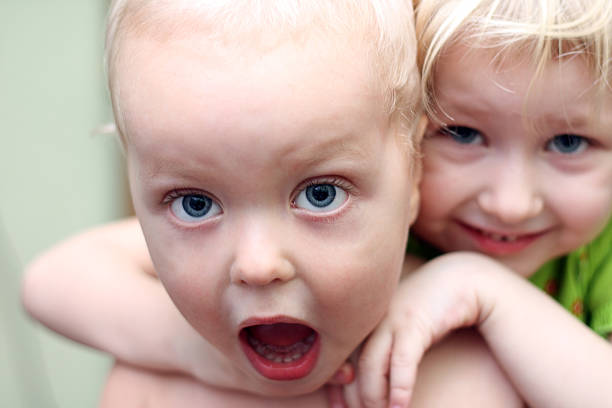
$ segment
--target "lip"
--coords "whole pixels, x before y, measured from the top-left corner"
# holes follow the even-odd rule
[[[515,254],[522,251],[531,245],[545,234],[547,230],[535,232],[526,232],[522,233],[493,231],[473,226],[462,222],[458,222],[459,225],[476,244],[479,251],[486,254],[499,256]]]
[[[299,320],[284,316],[277,316],[268,318],[249,318],[240,324],[240,330],[238,334],[240,344],[245,355],[255,370],[263,376],[269,379],[280,381],[287,381],[300,379],[309,375],[312,371],[317,363],[320,352],[321,344],[319,333],[309,325]],[[253,343],[253,339],[249,337],[248,328],[261,325],[272,325],[277,323],[296,324],[302,325],[312,330],[313,333],[309,336],[307,342],[299,342],[301,347],[300,351],[290,352],[286,354],[289,361],[275,361],[266,357],[255,350]]]

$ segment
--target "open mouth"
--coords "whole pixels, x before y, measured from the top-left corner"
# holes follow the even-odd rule
[[[319,354],[320,344],[318,333],[311,328],[302,324],[290,323],[275,323],[273,324],[262,324],[249,326],[242,329],[239,334],[241,345],[249,361],[260,374],[269,379],[286,381],[305,377],[311,372],[315,365]]]

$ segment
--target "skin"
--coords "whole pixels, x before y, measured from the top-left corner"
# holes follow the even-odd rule
[[[461,132],[460,142],[433,121],[423,142],[424,176],[420,187],[423,205],[413,232],[446,252],[462,250],[481,252],[499,261],[526,278],[551,258],[568,253],[595,238],[606,225],[612,211],[612,97],[608,91],[600,100],[585,62],[578,57],[548,64],[530,91],[529,88],[535,69],[522,58],[509,58],[500,66],[491,63],[492,54],[456,46],[442,57],[436,68],[437,100],[448,122],[446,126]],[[583,141],[574,143],[571,150],[561,152],[556,135],[571,134],[583,137]],[[501,242],[491,238],[491,234],[512,237],[516,242]],[[438,195],[443,188],[445,192],[443,200]]]
[[[465,198],[469,204],[464,209],[460,204],[440,211],[440,220],[441,229],[431,232],[431,241],[441,239],[439,246],[452,248],[457,234],[449,220],[465,216],[468,222],[487,221],[492,225],[476,224],[479,228],[498,235],[520,235],[531,231],[526,226],[544,230],[529,254],[523,258],[514,253],[489,253],[513,270],[488,263],[480,264],[484,275],[473,270],[463,270],[458,266],[466,264],[479,265],[480,260],[451,257],[414,274],[404,287],[413,288],[397,296],[388,318],[377,333],[400,331],[406,327],[415,327],[415,321],[431,323],[411,333],[393,337],[372,336],[363,358],[365,368],[386,361],[392,363],[391,388],[396,402],[403,403],[411,396],[410,375],[404,376],[401,371],[410,372],[426,348],[454,327],[475,324],[495,356],[525,399],[533,406],[582,406],[592,397],[595,404],[604,404],[606,396],[597,394],[597,384],[605,384],[609,362],[609,346],[568,317],[567,313],[515,275],[528,276],[551,248],[556,251],[585,237],[590,240],[605,223],[606,203],[609,218],[609,189],[587,190],[592,187],[610,187],[601,181],[609,180],[609,136],[606,122],[579,123],[580,111],[572,113],[572,109],[593,105],[592,94],[577,91],[590,83],[577,59],[572,64],[561,66],[565,78],[578,74],[575,82],[581,86],[567,88],[553,70],[544,75],[551,83],[545,90],[534,91],[526,106],[520,96],[529,82],[525,80],[516,81],[510,73],[523,73],[530,78],[531,71],[520,63],[500,70],[507,75],[493,87],[472,82],[467,78],[450,78],[463,91],[444,90],[451,102],[451,96],[458,98],[453,112],[453,103],[441,104],[452,118],[461,118],[469,90],[482,92],[485,106],[493,108],[498,101],[506,101],[499,114],[509,114],[507,119],[494,122],[501,135],[513,134],[513,138],[491,139],[485,157],[475,156],[487,164],[476,175],[495,173],[496,167],[501,161],[517,171],[499,171],[499,177],[510,177],[509,181],[490,183],[482,195],[467,191],[475,186],[463,181],[475,181],[465,175],[459,183],[436,184],[435,171],[455,178],[463,174],[457,166],[452,173],[431,158],[448,159],[448,135],[439,133],[434,124],[426,141],[424,194],[429,194],[424,203],[439,204],[440,191],[453,200],[459,190],[459,201]],[[537,99],[537,95],[554,95],[555,104],[562,100],[565,113],[570,112],[571,129],[582,130],[600,142],[587,152],[589,160],[574,160],[567,165],[549,150],[545,133],[553,128],[553,135],[568,132],[554,128],[565,120],[539,120],[550,114],[558,116],[558,109]],[[584,207],[578,202],[577,224],[560,206],[559,192],[545,188],[553,184],[541,182],[543,176],[531,177],[543,170],[576,189],[576,194],[565,194],[564,201],[587,195],[596,199]],[[467,57],[459,60],[466,65],[447,69],[449,76],[472,72],[479,62]],[[524,127],[519,126],[524,105],[537,124],[538,135],[530,134],[529,119]],[[580,361],[567,360],[567,346],[587,351],[580,354]],[[554,386],[561,382],[571,382],[576,387],[568,387],[569,397]],[[397,344],[406,343],[407,347],[388,353],[390,339]],[[367,352],[379,348],[385,351],[385,356],[377,359]],[[508,336],[508,333],[537,333],[539,338],[529,337]],[[549,345],[559,345],[557,332],[564,332],[564,347],[553,348]],[[509,141],[520,140],[520,149],[508,151]],[[604,98],[602,112],[609,111],[610,101]],[[476,127],[487,137],[498,133]],[[591,163],[603,163],[598,172],[589,167]],[[542,337],[541,327],[550,328],[548,337]],[[363,384],[378,384],[370,381],[366,369]],[[475,126],[464,122],[450,122],[459,126]],[[462,272],[451,277],[447,272],[454,269]],[[556,235],[559,239],[554,246],[548,241]],[[539,370],[534,370],[532,361],[538,361]],[[490,79],[495,70],[480,78]],[[382,348],[377,345],[380,338],[386,343]],[[453,67],[453,60],[440,66]],[[431,307],[435,302],[438,313],[433,313]],[[417,381],[416,403],[420,399]],[[467,157],[453,154],[454,159]],[[495,117],[491,111],[486,117]],[[508,401],[517,402],[509,396]],[[444,83],[439,77],[437,83]]]
[[[99,227],[76,236],[49,250],[28,267],[24,289],[24,303],[30,313],[46,325],[75,340],[109,352],[121,361],[133,364],[120,363],[116,365],[106,385],[102,405],[113,407],[153,404],[164,405],[159,393],[181,399],[180,407],[202,407],[209,396],[215,402],[221,396],[233,402],[244,401],[246,384],[242,372],[197,333],[178,312],[154,272],[137,219],[127,219]],[[466,340],[479,335],[466,333],[459,336],[450,335],[426,352],[420,365],[411,407],[459,406],[472,407],[476,396],[480,406],[519,407],[513,387],[488,348],[482,348],[482,339],[471,344]],[[326,387],[328,401],[358,407],[362,404],[356,381],[348,387]],[[397,302],[404,298],[409,303],[406,311],[424,301],[423,293],[415,294],[399,292],[393,295],[391,310],[402,310]],[[316,401],[312,406],[320,407],[324,397],[320,391],[303,398],[280,400],[283,406]],[[419,268],[423,262],[408,257],[404,266],[406,273]],[[353,380],[350,371],[342,370],[345,378],[336,378],[337,372],[332,380],[345,385]],[[256,398],[251,402],[277,404],[279,400],[272,398]],[[448,297],[435,288],[437,302]],[[458,282],[448,281],[446,287],[455,288]],[[239,391],[236,395],[221,390]],[[382,394],[375,397],[384,399],[386,388]],[[367,344],[376,343],[373,336]],[[363,385],[371,382],[358,379]],[[377,398],[369,403],[381,403]],[[478,388],[479,393],[467,392]]]
[[[232,391],[207,385],[197,381],[190,377],[152,371],[118,363],[113,369],[108,379],[106,388],[101,398],[99,408],[122,408],[139,407],[158,408],[179,407],[190,408],[224,406],[240,408],[284,408],[289,403],[292,407],[303,408],[321,407],[326,406],[325,395],[321,392],[290,398],[273,398]]]
[[[424,171],[420,191],[423,205],[413,230],[419,237],[450,253],[424,265],[402,282],[385,320],[372,335],[361,356],[359,380],[366,407],[381,407],[387,400],[391,406],[406,406],[413,396],[417,365],[426,349],[456,328],[474,326],[522,399],[532,407],[606,406],[612,403],[605,387],[609,380],[612,350],[609,344],[564,310],[561,306],[525,280],[544,263],[588,243],[602,231],[612,214],[612,94],[597,94],[587,68],[579,57],[549,63],[530,90],[534,69],[524,59],[507,57],[501,65],[491,64],[491,53],[458,45],[444,51],[435,71],[436,98],[447,127],[432,122],[423,141]],[[566,134],[579,136],[566,146],[556,136]],[[573,385],[559,389],[560,383]]]
[[[284,43],[267,52],[213,43],[197,30],[161,42],[133,35],[123,41],[116,71],[127,140],[127,159],[133,201],[157,274],[185,319],[240,372],[245,388],[272,395],[291,395],[313,391],[325,383],[383,316],[399,279],[408,228],[414,217],[417,198],[416,185],[409,171],[411,157],[401,148],[400,137],[384,110],[384,103],[367,63],[355,64],[361,54],[359,44],[340,45],[311,38],[303,44]],[[290,382],[271,380],[258,373],[243,352],[238,336],[241,329],[251,322],[299,322],[317,330],[321,344],[320,356],[311,374]],[[332,185],[338,193],[334,203],[322,209],[310,208],[304,198],[309,184]],[[211,198],[214,210],[200,218],[188,215],[182,203],[185,197]]]
[[[462,395],[469,401],[476,395],[480,401],[486,401],[487,391],[497,390],[499,400],[492,399],[479,406],[499,406],[501,400],[509,406],[521,406],[521,399],[526,399],[530,406],[585,406],[591,397],[594,405],[605,405],[607,396],[598,394],[606,388],[610,363],[610,349],[608,345],[576,321],[552,301],[531,287],[513,270],[509,270],[500,265],[462,254],[456,254],[420,269],[407,280],[395,297],[388,316],[378,330],[371,337],[361,358],[360,390],[349,386],[348,395],[351,406],[361,406],[363,401],[368,406],[380,406],[381,401],[387,401],[386,396],[390,386],[392,400],[401,405],[412,397],[412,406],[461,406]],[[553,151],[547,150],[544,137],[539,137],[540,144],[529,144],[529,139],[520,133],[520,129],[514,134],[522,144],[523,151],[532,155],[523,157],[524,163],[536,165],[538,169],[548,168],[548,172],[560,176],[564,174],[561,170],[574,169],[569,175],[579,176],[584,183],[575,183],[570,179],[566,180],[568,185],[587,188],[597,186],[593,181],[602,180],[609,172],[598,178],[597,172],[587,171],[590,167],[580,166],[559,168],[560,159],[554,159]],[[141,244],[139,233],[130,245],[123,245],[111,237],[126,236],[110,226],[107,236],[96,230],[92,236],[98,234],[96,239],[89,238],[79,241],[78,250],[71,250],[76,244],[68,245],[65,259],[75,259],[74,253],[98,253],[103,242],[107,248],[111,242],[116,244],[110,252],[116,255],[117,264],[107,269],[116,270],[134,263],[134,254],[143,253]],[[435,182],[440,182],[433,170],[449,170],[441,164],[449,158],[443,155],[445,146],[452,141],[448,135],[439,134],[436,125],[429,128],[429,138],[425,141],[426,154],[424,190],[426,206],[444,205],[436,193]],[[495,201],[484,199],[506,194],[522,202],[530,203],[541,201],[541,208],[537,205],[531,207],[536,209],[534,218],[539,220],[565,220],[548,201],[555,202],[557,196],[537,194],[535,200],[529,199],[530,195],[521,193],[521,186],[519,182],[519,193],[509,193],[505,190],[494,189],[483,195],[463,194],[468,198],[472,197],[469,209],[483,205],[482,210],[487,215],[484,219],[494,219],[495,212],[485,212]],[[607,202],[606,188],[597,193],[585,191],[569,195],[564,199],[573,199],[583,194],[604,199],[585,204],[593,206],[577,214],[583,221],[580,226],[591,226],[584,229],[575,229],[570,218],[567,224],[560,223],[557,230],[568,232],[563,235],[573,240],[577,236],[589,236],[595,232],[591,227],[598,224],[592,220],[601,216],[601,206]],[[188,371],[214,383],[221,376],[236,370],[239,378],[242,371],[230,363],[224,369],[211,373],[202,372],[203,365],[198,363],[198,347],[193,341],[190,359],[179,358],[183,367],[191,365]],[[411,385],[414,381],[415,364],[426,349],[453,328],[474,324],[479,333],[446,337],[428,352],[419,366],[419,372],[414,391]],[[606,138],[607,133],[603,132],[596,150],[588,152],[589,160],[583,160],[583,164],[606,156],[610,149]],[[457,58],[464,66],[452,68],[453,60],[445,63],[450,75],[473,71],[478,62],[464,56],[464,60]],[[521,276],[530,275],[527,271],[531,262],[522,262],[516,254],[499,256],[501,262],[513,260],[509,266],[515,265]],[[439,184],[437,192],[445,190],[445,197],[454,198],[458,190],[474,186],[464,182],[445,185],[443,190]],[[504,139],[493,141],[489,150],[497,154],[497,158],[503,158]],[[555,100],[559,101],[562,95],[578,88],[562,89],[563,83],[556,83],[549,92],[557,92]],[[183,339],[196,338],[190,331],[179,331],[185,328],[177,324],[171,331]],[[189,384],[193,389],[195,396],[199,385],[185,378],[174,378],[171,383]],[[518,64],[512,67],[503,67],[503,73],[529,72]],[[504,208],[500,206],[497,211],[506,224],[512,224],[512,211],[504,216]],[[52,310],[49,304],[36,306],[39,316]],[[148,310],[152,304],[159,305],[159,310],[163,310],[163,302],[148,302],[143,300],[143,310]],[[585,93],[580,93],[571,100],[584,101],[588,107],[589,99]],[[498,122],[499,127],[504,123],[511,128],[521,121],[510,119]],[[486,105],[491,107],[505,96],[493,93],[492,100]],[[390,383],[380,380],[386,378],[387,363],[392,364]],[[508,76],[503,83],[508,90],[511,84],[521,85]],[[569,350],[581,349],[581,353],[575,358],[568,359]],[[538,107],[545,108],[544,101],[539,101],[529,112],[535,115]],[[516,205],[505,210],[514,210],[514,217],[522,212],[515,210],[531,206]],[[136,232],[136,228],[132,224],[119,228],[125,232]],[[519,181],[521,172],[501,172],[501,176],[516,176]],[[153,269],[143,261],[133,270]],[[43,296],[30,296],[31,301],[26,303],[33,306]],[[66,265],[61,260],[53,271],[66,270]],[[473,84],[471,89],[477,91],[484,90],[483,83]],[[575,386],[559,390],[558,383],[570,383]],[[572,66],[563,66],[565,78],[572,72]],[[516,230],[493,230],[498,233],[515,234]],[[609,103],[606,98],[602,107],[603,119]],[[54,263],[46,259],[41,262],[41,269]],[[139,293],[145,294],[144,284],[139,283],[133,287],[140,287]],[[585,80],[582,67],[578,66],[579,79]],[[531,188],[535,189],[537,178],[529,178]],[[159,385],[149,388],[144,386],[138,391],[146,393]],[[521,103],[517,103],[513,113],[522,112]],[[150,366],[150,357],[145,355],[142,361]],[[454,168],[453,178],[461,174],[459,168]],[[501,188],[500,183],[489,184],[489,188]],[[84,268],[77,268],[79,272],[73,278],[81,277]],[[134,355],[134,350],[126,350],[125,355],[129,357]],[[539,256],[543,254],[538,246],[533,254]],[[559,343],[558,332],[564,332],[563,341]],[[510,183],[507,187],[511,192],[518,187]],[[444,234],[439,232],[431,236],[442,239]],[[495,165],[495,160],[487,160],[485,156],[482,161]],[[167,361],[171,368],[176,367],[176,361]],[[465,391],[471,389],[479,390],[477,395]],[[514,336],[506,333],[523,333],[528,335]],[[488,387],[481,387],[483,379],[487,380]],[[108,254],[103,251],[101,259],[108,259]],[[452,83],[463,84],[460,79],[455,78]],[[543,122],[538,129],[546,129],[546,121]],[[169,339],[162,344],[172,344],[173,338]],[[37,285],[49,289],[55,285]],[[444,108],[447,113],[451,111],[452,105]],[[494,166],[481,171],[495,171]],[[125,276],[138,276],[134,273],[121,277],[125,283]],[[565,111],[578,107],[571,104]],[[219,357],[218,365],[223,363],[223,356]],[[139,371],[128,371],[138,377]],[[459,99],[468,97],[458,92]],[[111,389],[118,382],[110,381]],[[470,107],[462,103],[461,110]],[[161,348],[153,346],[152,353]],[[547,186],[538,186],[537,192]],[[453,387],[447,387],[441,384],[457,385]],[[515,394],[516,390],[521,394],[519,399]],[[465,270],[464,265],[472,265],[469,269]],[[416,328],[416,330],[406,331],[405,328]],[[449,229],[448,234],[452,237],[453,230]],[[143,348],[139,347],[137,352],[143,353]],[[120,366],[119,370],[126,370],[126,366]],[[539,93],[533,91],[532,99]],[[486,136],[490,137],[491,131],[487,130]],[[606,169],[605,164],[596,169]],[[78,331],[75,337],[81,336],[82,332]],[[480,335],[486,341],[484,347]],[[533,361],[538,362],[536,371]],[[606,129],[598,125],[595,129]],[[61,253],[54,253],[62,259]],[[131,244],[138,241],[140,246]],[[455,116],[459,119],[459,113],[455,112]],[[448,163],[450,167],[458,163]],[[474,406],[469,402],[464,406]],[[146,287],[156,286],[147,283]],[[596,132],[588,134],[591,138]],[[477,143],[475,149],[481,149]],[[438,158],[437,164],[432,158]],[[442,387],[446,392],[440,393]],[[555,76],[546,75],[549,79]],[[531,129],[527,125],[524,130]],[[511,101],[506,101],[509,107]],[[126,349],[117,347],[120,351]],[[461,126],[466,124],[457,122]],[[453,358],[449,364],[451,354]]]

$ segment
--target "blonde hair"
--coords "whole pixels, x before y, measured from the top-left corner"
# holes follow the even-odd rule
[[[421,82],[426,112],[435,117],[439,107],[436,105],[434,91],[434,74],[437,61],[446,48],[460,42],[474,48],[485,48],[497,50],[500,62],[508,54],[529,58],[536,68],[533,80],[541,73],[547,63],[553,60],[574,56],[582,57],[591,71],[595,83],[602,92],[610,89],[610,64],[612,41],[612,1],[608,0],[414,0],[418,41],[418,64],[422,75]]]
[[[139,34],[159,39],[180,35],[195,25],[212,39],[252,47],[267,46],[271,38],[278,43],[286,39],[298,39],[302,36],[321,34],[323,39],[352,41],[356,39],[364,43],[366,56],[372,63],[387,101],[387,106],[390,117],[402,117],[406,134],[414,135],[420,106],[419,73],[416,63],[416,42],[412,4],[405,0],[171,0],[112,0],[107,23],[106,48],[105,55],[111,99],[119,133],[124,142],[125,138],[121,117],[119,92],[115,83],[115,67],[123,39],[128,35]],[[409,145],[417,145],[412,138],[406,138]]]

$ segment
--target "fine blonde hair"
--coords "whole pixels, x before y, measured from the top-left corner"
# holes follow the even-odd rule
[[[434,118],[439,109],[435,101],[434,88],[435,67],[443,51],[454,44],[461,43],[474,48],[484,48],[496,50],[501,61],[507,54],[531,59],[535,69],[534,81],[548,62],[558,59],[578,56],[585,61],[600,91],[610,91],[610,61],[612,50],[612,0],[414,0],[418,41],[418,63],[422,76],[421,81],[425,110]]]
[[[406,141],[411,149],[416,149],[417,143],[413,138],[420,109],[419,71],[416,65],[416,40],[414,26],[414,15],[411,2],[404,0],[158,0],[113,0],[110,6],[107,24],[105,57],[112,104],[119,133],[123,143],[126,137],[122,123],[120,104],[120,89],[117,89],[115,68],[118,58],[130,58],[120,54],[123,40],[130,35],[145,35],[152,38],[161,39],[189,32],[194,26],[214,40],[252,48],[269,46],[270,38],[278,42],[290,39],[298,41],[303,36],[320,35],[324,41],[357,40],[364,44],[364,58],[369,60],[386,100],[386,107],[391,118],[399,117],[407,137]]]

